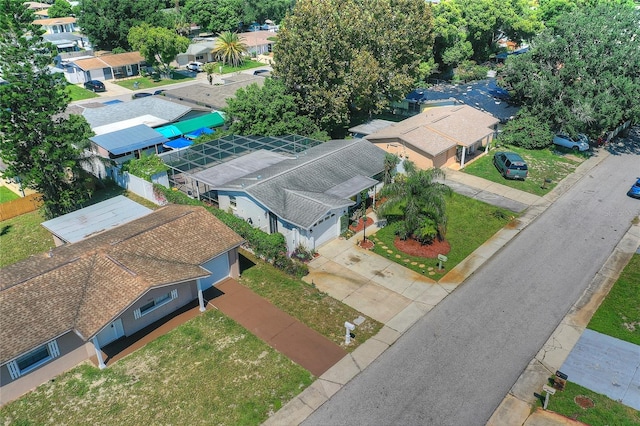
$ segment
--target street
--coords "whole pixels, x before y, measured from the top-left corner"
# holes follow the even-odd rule
[[[640,210],[640,202],[624,195],[635,178],[640,175],[639,144],[632,148],[612,154],[567,192],[461,286],[420,320],[372,364],[308,418],[304,425],[392,425],[484,425],[522,372],[593,278]]]

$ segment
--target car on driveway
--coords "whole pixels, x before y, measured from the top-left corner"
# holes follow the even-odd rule
[[[577,138],[573,138],[565,134],[556,134],[553,139],[553,143],[556,145],[571,149],[575,151],[587,151],[589,148],[589,140],[587,136],[583,134],[578,134]]]
[[[94,92],[105,92],[106,90],[104,83],[98,80],[91,80],[84,83],[84,88],[88,90],[90,90]]]
[[[640,178],[637,178],[637,180],[633,186],[631,187],[627,193],[628,196],[638,199],[640,199]]]
[[[203,71],[203,68],[202,68],[204,64],[201,62],[192,62],[188,64],[187,63],[186,67],[188,70],[196,72],[200,72]]]
[[[528,166],[521,156],[513,152],[498,152],[494,153],[493,162],[495,166],[505,179],[520,179],[524,180],[528,175]]]

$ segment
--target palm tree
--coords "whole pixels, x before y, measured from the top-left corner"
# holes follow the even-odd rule
[[[231,66],[236,67],[243,63],[245,53],[247,52],[248,48],[246,44],[240,41],[238,34],[227,31],[220,33],[216,40],[215,46],[211,53],[216,57],[216,59],[224,64],[229,63]]]
[[[435,238],[444,239],[447,222],[445,196],[451,194],[451,190],[447,185],[434,181],[444,177],[444,172],[436,168],[425,170],[418,170],[412,162],[404,161],[406,176],[397,176],[392,183],[385,185],[381,192],[381,196],[387,198],[377,212],[379,216],[387,218],[391,222],[397,220],[397,233],[401,239],[413,238],[425,244],[432,242]]]

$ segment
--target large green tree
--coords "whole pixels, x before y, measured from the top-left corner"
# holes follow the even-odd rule
[[[243,20],[244,13],[243,10],[243,2],[240,0],[187,0],[182,10],[190,21],[197,24],[203,29],[209,32],[214,33],[237,30],[239,25]]]
[[[161,73],[169,77],[170,64],[175,58],[178,53],[186,51],[190,43],[188,38],[178,35],[175,30],[159,27],[152,27],[148,24],[144,23],[139,26],[132,27],[128,36],[128,40],[132,48],[139,51],[148,65],[160,68]]]
[[[317,126],[307,117],[298,114],[298,104],[295,99],[296,94],[287,94],[283,83],[279,80],[267,78],[262,87],[253,84],[245,88],[239,88],[234,97],[227,100],[228,105],[225,111],[227,120],[230,124],[229,129],[233,134],[247,135],[279,136],[293,134],[311,136],[317,139],[325,139],[327,135],[321,135]]]
[[[581,132],[597,137],[628,119],[636,121],[640,118],[640,20],[640,10],[624,5],[603,3],[592,7],[581,7],[559,17],[554,28],[546,30],[532,41],[530,53],[509,58],[502,73],[504,85],[512,91],[514,99],[527,107],[528,112],[542,121],[546,121],[554,132],[560,130],[573,134]]]
[[[377,214],[382,217],[386,217],[392,222],[396,222],[397,232],[401,239],[413,238],[423,243],[430,243],[436,238],[443,240],[446,233],[447,222],[446,207],[446,196],[451,194],[451,188],[437,180],[444,177],[444,172],[436,168],[421,170],[417,169],[411,161],[405,161],[403,165],[407,175],[397,175],[393,181],[385,186],[381,192],[381,197],[385,200],[378,209]]]
[[[49,67],[55,55],[53,46],[41,40],[42,31],[40,27],[32,24],[34,19],[33,12],[28,10],[21,0],[0,0],[0,63],[0,76],[9,83],[0,85],[0,157],[8,165],[5,175],[9,177],[20,177],[24,185],[35,190],[42,195],[46,217],[50,218],[73,210],[88,198],[89,194],[80,178],[82,174],[81,163],[83,156],[79,146],[87,142],[92,133],[88,124],[82,116],[73,116],[69,119],[53,118],[65,110],[69,100],[65,90],[66,83],[62,74],[49,72]]]
[[[54,18],[65,17],[69,16],[73,13],[71,4],[66,0],[55,0],[55,2],[47,9],[47,13],[49,18]]]
[[[167,23],[167,18],[161,10],[169,6],[165,0],[81,0],[80,6],[79,25],[92,44],[96,49],[111,50],[115,48],[120,48],[126,51],[131,50],[127,37],[131,28],[144,22],[154,26],[162,26]]]
[[[282,79],[288,90],[298,93],[303,101],[301,109],[304,114],[308,115],[325,130],[332,132],[341,129],[349,123],[351,114],[355,112],[367,113],[380,111],[392,101],[402,99],[413,87],[420,74],[419,65],[428,61],[432,54],[431,14],[426,2],[411,0],[301,0],[296,3],[292,14],[285,19],[278,34],[278,41],[274,48],[274,74]]]
[[[530,0],[506,0],[498,2],[494,0],[447,0],[433,6],[435,21],[435,29],[436,36],[435,55],[440,64],[446,67],[452,66],[465,60],[471,58],[478,62],[486,61],[491,55],[497,51],[497,41],[505,35],[512,41],[519,42],[529,40],[543,28],[539,12],[534,1]]]

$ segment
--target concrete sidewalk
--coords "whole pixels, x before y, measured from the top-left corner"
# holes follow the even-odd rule
[[[524,214],[508,226],[501,230],[437,282],[431,280],[381,256],[360,248],[356,244],[362,237],[361,233],[348,240],[334,240],[319,249],[321,256],[310,263],[310,273],[306,279],[321,290],[375,319],[385,324],[381,331],[333,366],[309,387],[266,421],[265,425],[299,424],[388,348],[414,323],[442,300],[532,222],[558,198],[610,154],[602,150],[581,164],[574,173],[561,182],[549,193],[543,197],[528,194],[463,173],[447,171],[447,179],[467,188],[495,195],[527,206]],[[550,375],[559,368],[628,260],[640,243],[640,225],[634,225],[620,243],[592,284],[531,363],[491,418],[488,424],[493,426],[512,425],[542,426],[580,424],[564,417],[540,410],[531,412],[536,401],[534,393],[539,393]],[[375,232],[376,227],[367,227],[367,236]]]

